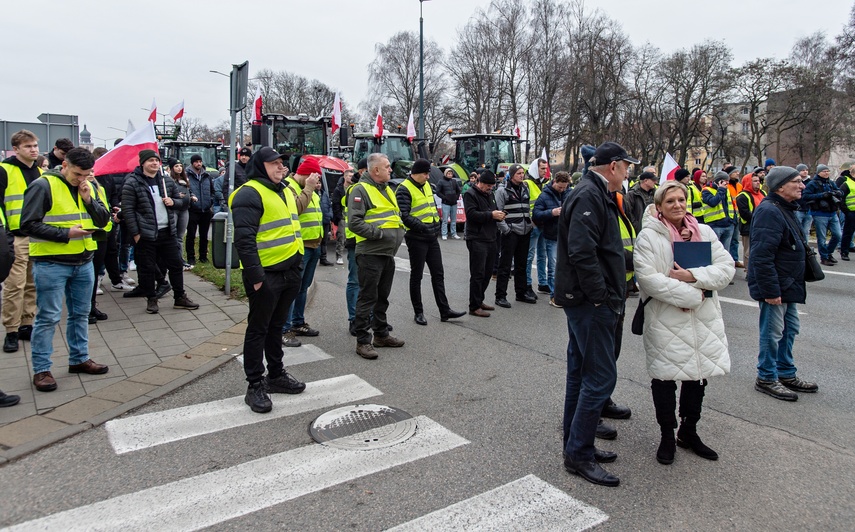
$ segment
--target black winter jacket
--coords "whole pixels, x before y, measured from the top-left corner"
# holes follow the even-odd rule
[[[264,272],[286,271],[292,268],[302,268],[302,253],[296,253],[284,261],[265,268],[261,266],[256,239],[261,217],[264,211],[263,203],[259,194],[255,189],[248,187],[242,187],[234,196],[231,208],[234,222],[235,234],[234,242],[241,264],[243,278],[247,284],[253,285],[264,280]],[[285,201],[285,191],[284,180],[278,184],[274,184],[267,175],[263,162],[253,157],[248,164],[247,170],[248,178],[254,180],[273,191]]]
[[[436,193],[440,198],[443,204],[448,205],[457,205],[457,201],[460,196],[461,188],[461,182],[456,178],[449,179],[444,177],[436,182]]]
[[[436,240],[437,236],[441,233],[441,226],[439,222],[428,224],[410,215],[412,204],[412,197],[409,189],[401,184],[396,191],[396,198],[400,211],[402,220],[407,229],[405,237],[422,241],[431,241]],[[427,187],[430,192],[432,186],[427,182],[422,186],[410,177],[406,179],[423,191],[423,187]]]
[[[497,238],[497,220],[493,219],[492,212],[498,210],[493,190],[487,193],[482,192],[477,186],[472,186],[463,196],[463,200],[466,218],[465,233],[466,240],[491,242],[495,242]]]
[[[798,204],[788,202],[776,194],[771,192],[756,208],[752,217],[749,236],[751,244],[747,278],[750,296],[755,300],[759,301],[781,297],[783,303],[806,303],[806,286],[804,278],[806,251],[803,242],[803,237],[794,213],[798,208]]]
[[[192,212],[207,212],[211,211],[215,201],[214,192],[213,179],[207,171],[203,168],[198,176],[190,165],[186,170],[191,193],[197,197],[198,201],[194,202],[190,202],[189,210]],[[224,196],[228,191],[228,187],[225,187]]]
[[[141,168],[137,167],[133,172],[127,175],[122,190],[122,206],[123,222],[131,236],[140,235],[141,240],[156,241],[158,230],[154,202],[147,184],[145,176]],[[185,209],[189,201],[189,197],[180,198],[173,180],[159,174],[157,178],[158,182],[158,190],[161,198],[168,196],[174,201],[173,207],[167,207],[167,213],[170,232],[175,237],[177,233],[175,211]]]
[[[557,258],[554,299],[559,305],[571,307],[581,305],[586,302],[593,304],[605,304],[618,314],[623,313],[626,285],[626,268],[624,252],[618,221],[618,207],[612,199],[602,178],[590,169],[578,184],[568,195],[562,207],[558,228]]]
[[[568,191],[559,194],[550,184],[543,187],[542,192],[536,201],[534,206],[533,217],[534,222],[540,227],[542,236],[548,240],[555,241],[558,237],[558,221],[559,217],[554,216],[552,212],[554,208],[561,207]]]

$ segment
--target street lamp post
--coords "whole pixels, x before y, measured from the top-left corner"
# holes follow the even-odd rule
[[[242,111],[240,114],[240,134],[239,138],[241,143],[243,143],[244,139],[243,113]],[[209,72],[223,76],[230,79],[232,78],[228,75],[219,71],[213,70],[209,70]]]
[[[423,3],[430,0],[419,0],[420,4],[420,65],[419,98],[419,137],[425,140],[424,104],[424,57],[423,34]]]

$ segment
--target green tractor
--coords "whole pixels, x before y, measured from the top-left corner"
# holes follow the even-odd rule
[[[380,138],[375,138],[371,132],[354,133],[354,139],[353,160],[357,162],[373,153],[382,153],[387,155],[392,166],[392,182],[394,186],[404,181],[408,176],[413,163],[417,157],[414,148],[414,143],[409,141],[405,134],[386,133]]]
[[[161,147],[165,162],[167,158],[171,157],[177,159],[183,163],[186,167],[190,167],[190,160],[193,155],[201,155],[203,164],[206,169],[213,177],[217,176],[219,171],[218,160],[218,149],[220,146],[220,142],[167,140],[162,142]]]
[[[452,162],[448,167],[452,168],[459,178],[465,183],[468,179],[468,175],[478,168],[487,168],[495,173],[507,171],[514,164],[520,164],[516,158],[517,145],[527,142],[514,135],[496,133],[482,133],[478,134],[468,134],[452,135],[451,139],[455,141],[455,155]]]

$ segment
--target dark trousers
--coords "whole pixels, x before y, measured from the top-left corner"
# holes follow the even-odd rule
[[[663,433],[672,432],[677,426],[677,420],[675,412],[677,402],[675,395],[677,385],[675,381],[652,379],[651,387],[657,422]],[[679,405],[679,417],[689,426],[694,428],[700,418],[707,380],[701,381],[682,381]]]
[[[331,226],[330,223],[324,223],[323,226],[323,231],[322,240],[320,246],[320,259],[325,260],[327,256],[327,247],[329,240],[329,234],[331,230]]]
[[[495,241],[479,241],[466,239],[466,244],[469,251],[470,288],[469,299],[469,311],[478,309],[483,304],[485,293],[490,281],[497,253],[497,246]]]
[[[605,304],[598,306],[586,302],[581,305],[572,307],[564,307],[568,328],[567,369],[563,427],[564,449],[567,456],[574,461],[592,461],[596,429],[603,407],[613,391],[616,383],[616,365],[614,355],[614,329],[619,315]]]
[[[372,255],[358,254],[356,258],[358,269],[359,291],[356,307],[356,314],[353,322],[358,344],[367,344],[372,342],[371,329],[375,335],[382,337],[389,336],[386,312],[389,306],[388,298],[391,291],[395,270],[395,264],[394,257],[381,255]]]
[[[419,240],[415,238],[406,238],[407,248],[409,253],[411,270],[410,277],[410,296],[415,314],[424,313],[421,291],[421,284],[426,263],[430,272],[433,293],[436,303],[441,315],[447,314],[450,309],[444,288],[444,271],[440,245],[435,237],[430,241]]]
[[[107,241],[96,241],[97,247],[93,255],[93,268],[95,281],[93,287],[91,298],[91,309],[96,308],[96,293],[99,286],[99,278],[101,269],[104,267],[107,248]]]
[[[159,230],[156,241],[141,239],[135,245],[135,261],[138,268],[139,286],[148,299],[156,296],[155,281],[163,276],[157,264],[162,261],[168,272],[169,279],[176,299],[184,295],[183,280],[183,262],[177,242],[168,229]]]
[[[121,273],[119,269],[118,254],[119,252],[117,239],[119,231],[117,224],[114,224],[111,230],[107,235],[107,241],[104,243],[105,247],[104,265],[107,274],[112,284],[118,284],[122,281]],[[96,270],[96,276],[99,274],[100,270]],[[99,248],[101,243],[99,241]]]
[[[300,288],[302,276],[300,266],[302,261],[297,261],[293,267],[285,271],[277,272],[265,272],[264,281],[258,291],[243,277],[244,285],[249,301],[249,309],[244,344],[244,368],[247,382],[254,383],[260,381],[264,375],[266,358],[268,378],[276,378],[283,373],[282,327],[287,319],[289,310]]]
[[[194,262],[196,257],[194,248],[197,229],[199,233],[199,258],[203,261],[207,260],[208,234],[213,213],[209,211],[207,212],[202,212],[190,210],[189,214],[185,247],[188,262]]]
[[[841,255],[848,256],[852,245],[853,235],[855,235],[855,211],[844,211],[844,224],[842,233],[841,250]]]
[[[511,232],[503,236],[502,250],[497,277],[495,298],[506,298],[511,269],[511,263],[514,262],[514,287],[516,296],[520,297],[524,295],[528,287],[525,269],[527,261],[530,239],[530,233],[522,235]]]

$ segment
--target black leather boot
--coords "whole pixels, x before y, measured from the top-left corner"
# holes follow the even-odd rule
[[[700,419],[706,381],[683,381],[680,397],[680,415],[681,421],[676,440],[676,444],[682,448],[690,448],[696,455],[709,460],[718,460],[718,454],[703,443],[699,437],[696,430],[697,424]]]
[[[660,426],[661,440],[656,455],[657,461],[665,466],[673,463],[676,449],[674,431],[677,427],[676,410],[676,382],[653,379],[651,386],[657,422]]]

